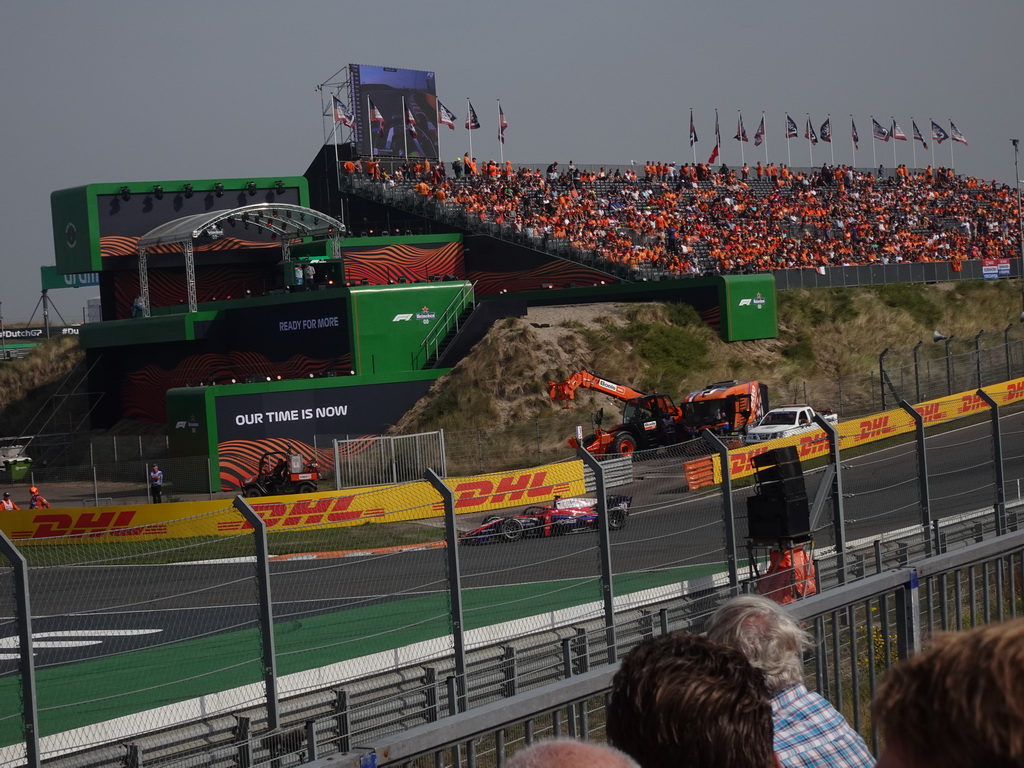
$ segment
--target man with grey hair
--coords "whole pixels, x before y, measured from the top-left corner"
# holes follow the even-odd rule
[[[848,766],[868,768],[876,762],[861,737],[823,697],[807,689],[803,682],[802,652],[811,645],[811,637],[783,607],[770,599],[756,595],[743,595],[726,601],[712,616],[707,631],[708,639],[741,651],[764,675],[771,694],[775,754],[783,766]]]
[[[638,764],[626,754],[614,748],[603,744],[580,741],[568,738],[560,738],[538,742],[516,753],[505,764],[506,768],[639,768]]]

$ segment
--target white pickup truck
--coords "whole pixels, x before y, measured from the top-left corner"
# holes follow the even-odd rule
[[[772,409],[753,427],[749,429],[744,437],[744,444],[755,444],[818,429],[813,420],[815,413],[814,409],[805,405],[791,405]],[[818,413],[828,422],[834,424],[838,423],[838,416],[831,411]]]

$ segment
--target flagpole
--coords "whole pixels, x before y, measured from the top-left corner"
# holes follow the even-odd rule
[[[499,149],[500,161],[502,165],[504,165],[503,152],[503,141],[501,141],[501,132],[502,128],[501,123],[501,116],[500,99],[497,99],[498,119],[497,121],[499,134]]]
[[[762,140],[764,144],[765,148],[765,165],[767,166],[769,163],[768,156],[767,135],[766,131],[762,136]],[[766,115],[764,110],[762,110],[762,120],[761,125],[765,125],[765,119]]]
[[[831,125],[831,116],[829,112],[827,115],[827,119],[829,127],[829,137],[831,160],[831,164],[834,168],[835,164],[834,148],[833,133],[833,128]]]
[[[854,139],[854,134],[855,124],[853,120],[853,116],[854,115],[850,114],[851,120],[851,144],[853,161],[851,166],[856,170],[856,143]]]
[[[952,137],[954,135],[953,130],[953,125],[951,119],[949,122],[951,127],[950,134],[950,154],[951,158],[950,163],[951,170],[955,170],[955,165],[953,157],[953,144],[955,143]]]
[[[932,135],[931,156],[931,164],[934,170],[935,164],[934,151],[937,141],[934,134],[934,130],[932,129],[932,125],[935,122],[929,117],[929,130]]]
[[[809,152],[809,166],[813,168],[814,167],[813,154],[813,141],[811,137],[813,129],[808,112],[806,116],[807,121],[806,126],[806,130]]]
[[[693,111],[691,106],[690,111],[690,142],[692,153],[694,166],[697,166],[696,157],[696,144],[693,117]],[[1022,283],[1024,283],[1024,277],[1022,277]]]
[[[740,129],[738,132],[739,141],[741,150],[741,167],[745,162],[745,153],[743,145],[744,144],[743,137],[743,132],[745,131],[745,127],[742,123],[742,114],[740,110],[738,110],[738,124]]]
[[[792,168],[791,147],[791,139],[788,128],[790,118],[787,112],[787,120],[785,132],[786,137],[787,147],[788,167]]]
[[[334,126],[331,133],[331,140],[334,145],[335,163],[337,187],[341,189],[340,180],[340,164],[337,141],[338,120],[334,119]],[[331,112],[332,110],[332,117],[336,118],[334,111],[335,105],[332,96]]]
[[[371,103],[369,94],[367,96],[367,110],[368,132],[368,138],[370,149],[371,161],[374,157],[374,151],[372,135],[372,117],[370,109],[370,105]]]
[[[912,116],[912,131],[914,135],[912,138],[912,155],[913,171],[915,175],[917,170],[916,161],[916,148],[917,134],[919,134],[919,130],[916,126],[915,120]]]
[[[408,134],[409,130],[408,115],[405,97],[403,94],[402,99],[402,115],[401,119],[404,127],[403,133],[404,145],[404,150],[405,160],[407,164],[409,160],[408,147]]]
[[[435,118],[436,116],[435,124],[437,127],[437,135],[438,163],[443,164],[443,154],[441,148],[441,137],[440,102],[435,97]],[[438,173],[443,173],[444,171],[443,166]]]
[[[468,131],[469,135],[469,155],[471,162],[473,157],[472,142],[472,135],[471,108],[471,104],[468,96],[467,99],[467,124],[470,126]]]

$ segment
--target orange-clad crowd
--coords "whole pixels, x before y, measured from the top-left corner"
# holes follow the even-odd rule
[[[462,208],[475,220],[499,224],[543,243],[562,242],[618,264],[684,274],[712,270],[732,273],[784,268],[953,260],[955,270],[964,259],[1017,257],[1018,232],[1016,193],[1006,185],[959,176],[944,168],[916,171],[899,166],[884,175],[828,164],[812,171],[796,171],[774,164],[714,169],[706,164],[645,163],[642,169],[588,170],[553,163],[544,171],[491,162],[480,164],[468,156],[447,170],[444,163],[417,162],[385,173],[377,162],[371,168],[345,167],[351,173],[365,173],[391,184],[412,185],[419,195]]]

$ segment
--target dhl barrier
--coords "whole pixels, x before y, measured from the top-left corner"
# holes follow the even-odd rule
[[[914,419],[900,408],[844,422],[836,426],[841,450],[846,449],[911,432],[915,429]],[[828,453],[828,441],[823,429],[815,430],[735,450],[729,452],[730,475],[734,479],[754,474],[753,457],[779,447],[794,446],[802,462]],[[921,415],[926,427],[953,420],[989,408],[975,390],[923,402],[912,407]],[[1024,379],[1016,379],[984,387],[984,391],[1000,406],[1024,400]],[[706,485],[722,483],[721,463],[712,460],[713,480]]]
[[[181,526],[171,526],[171,521],[192,520],[189,536],[237,536],[252,529],[241,517],[214,514],[227,506],[225,499],[144,505],[7,511],[0,518],[0,528],[12,539],[24,542],[45,543],[58,537],[79,536],[88,541],[143,540],[181,537]],[[294,496],[263,497],[249,502],[266,524],[269,533],[311,526],[336,527],[373,522],[397,522],[443,516],[443,500],[427,481]],[[577,460],[514,471],[445,480],[454,491],[456,513],[472,513],[547,501],[554,496],[575,496],[585,493],[583,463]]]

